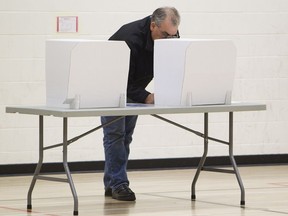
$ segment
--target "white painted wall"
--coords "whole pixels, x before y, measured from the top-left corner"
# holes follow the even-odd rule
[[[192,0],[188,1],[170,0],[123,1],[115,0],[98,1],[92,0],[58,0],[0,0],[0,164],[36,163],[38,159],[38,117],[15,114],[5,114],[5,107],[17,105],[45,105],[45,69],[44,65],[45,45],[45,40],[52,38],[79,38],[106,39],[112,34],[123,24],[148,15],[159,6],[175,6],[180,12],[182,16],[180,31],[182,38],[218,38],[233,39],[238,49],[237,68],[233,101],[249,101],[267,103],[267,111],[242,113],[235,113],[235,146],[234,151],[236,155],[267,154],[288,154],[288,148],[288,38],[288,0]],[[201,155],[203,146],[200,138],[148,116],[140,116],[131,148],[131,159],[169,158],[182,157],[197,157]],[[69,161],[82,161],[103,160],[102,132],[101,130],[70,146]],[[48,116],[45,120],[46,131],[44,140],[46,145],[61,142],[62,136],[61,120]],[[65,15],[79,16],[79,33],[56,33],[56,17]],[[78,118],[69,120],[71,128],[69,138],[90,129],[99,124],[99,118]],[[213,114],[210,118],[211,125],[210,134],[222,138],[227,138],[227,114]],[[166,116],[195,129],[203,130],[202,115],[172,115]],[[49,150],[45,156],[45,162],[59,162],[62,158],[60,149]],[[210,146],[210,155],[218,156],[226,155],[227,147],[216,143]]]

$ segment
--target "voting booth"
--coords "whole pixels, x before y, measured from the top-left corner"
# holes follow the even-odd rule
[[[128,79],[130,50],[124,41],[109,41],[66,39],[55,40],[46,40],[46,105],[52,107],[75,108],[73,109],[84,108],[111,107],[124,107],[126,103],[126,88]]]
[[[154,82],[155,104],[163,106],[185,106],[217,104],[230,104],[236,65],[236,49],[232,41],[228,40],[211,40],[205,39],[201,40],[191,39],[161,39],[155,41],[154,48]]]

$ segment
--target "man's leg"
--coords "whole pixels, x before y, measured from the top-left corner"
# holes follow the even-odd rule
[[[130,152],[130,143],[131,143],[133,138],[132,138],[136,124],[138,117],[139,116],[126,116],[125,119],[125,139],[124,143],[126,151],[127,161],[128,163],[128,160]],[[127,163],[126,166],[127,168]]]
[[[115,122],[103,128],[104,136],[105,162],[104,180],[105,190],[105,195],[110,195],[111,189],[113,193],[113,198],[121,200],[135,200],[135,196],[133,192],[129,187],[129,182],[126,171],[129,154],[130,150],[129,146],[132,140],[132,136],[137,120],[137,116],[126,116],[126,117]],[[101,117],[102,125],[118,117]]]

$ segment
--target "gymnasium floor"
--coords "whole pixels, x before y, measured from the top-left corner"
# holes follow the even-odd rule
[[[206,172],[202,171],[196,185],[196,201],[191,201],[191,182],[196,170],[192,169],[137,171],[129,171],[130,185],[136,195],[137,199],[136,202],[129,202],[117,201],[110,198],[104,197],[102,179],[103,173],[76,173],[72,174],[79,200],[79,215],[84,216],[111,215],[124,216],[132,215],[139,216],[173,216],[177,215],[182,216],[206,216],[210,215],[217,216],[275,216],[288,215],[288,165],[275,166],[261,166],[239,167],[246,194],[246,203],[245,207],[240,207],[240,190],[235,176],[222,173]],[[34,189],[32,197],[32,212],[26,212],[26,197],[32,176],[0,176],[0,215],[11,216],[62,216],[73,215],[73,198],[68,184],[63,183],[38,180]],[[61,177],[63,174],[54,174],[53,176]]]

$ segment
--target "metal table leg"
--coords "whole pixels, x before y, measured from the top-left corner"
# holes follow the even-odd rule
[[[204,113],[204,138],[203,136],[204,142],[204,152],[198,165],[198,167],[192,183],[191,189],[192,193],[191,194],[191,198],[193,201],[196,200],[196,193],[195,189],[196,183],[197,181],[201,171],[203,167],[207,156],[208,150],[208,113]]]
[[[78,198],[74,185],[72,178],[67,161],[67,155],[68,137],[67,133],[68,129],[68,120],[67,118],[63,118],[63,164],[69,185],[73,195],[74,201],[74,210],[73,215],[78,215]]]
[[[195,186],[201,171],[209,171],[226,173],[231,174],[235,174],[241,191],[241,198],[240,205],[243,206],[245,205],[245,191],[244,186],[242,182],[238,168],[234,158],[233,151],[233,112],[229,112],[229,141],[227,142],[213,138],[208,136],[208,114],[205,113],[204,122],[204,152],[199,163],[197,170],[192,183],[191,190],[191,198],[193,201],[196,200]],[[209,139],[225,144],[229,146],[229,156],[231,164],[232,164],[233,170],[223,169],[219,168],[205,167],[204,164],[207,156],[208,148],[208,141]]]
[[[74,200],[74,208],[73,215],[78,215],[78,197],[76,191],[70,171],[68,164],[68,145],[87,135],[104,127],[124,117],[125,116],[119,116],[107,123],[99,126],[69,140],[68,139],[68,121],[67,117],[63,118],[63,142],[61,143],[48,146],[44,146],[43,140],[44,134],[44,128],[43,123],[44,121],[43,116],[39,115],[39,160],[36,168],[34,174],[28,193],[27,198],[27,211],[31,213],[32,207],[32,193],[37,180],[38,179],[43,180],[60,182],[69,183],[70,188],[72,192]],[[44,151],[55,148],[60,147],[61,145],[63,148],[63,164],[65,172],[67,178],[50,177],[50,176],[41,175],[41,170],[43,162],[44,155]]]
[[[243,184],[234,158],[233,151],[233,112],[229,112],[229,141],[226,141],[208,136],[208,113],[204,113],[204,133],[198,132],[200,131],[196,131],[170,120],[155,114],[150,114],[153,116],[159,119],[169,123],[173,125],[188,131],[197,135],[198,136],[202,137],[204,140],[204,151],[197,168],[196,173],[193,179],[191,187],[191,198],[193,201],[196,200],[196,189],[195,189],[197,181],[201,171],[209,171],[225,173],[231,174],[235,174],[239,184],[241,192],[241,200],[240,205],[245,205],[245,192]],[[205,167],[204,165],[207,157],[208,149],[208,141],[211,140],[219,143],[224,144],[229,146],[229,156],[232,166],[233,166],[233,170],[209,167]]]
[[[40,115],[39,118],[39,158],[38,163],[33,176],[32,182],[31,182],[27,197],[27,211],[30,212],[31,212],[32,208],[32,194],[36,181],[41,169],[43,162],[43,150],[44,152],[43,145],[43,135],[44,137],[43,123],[44,121],[43,116]]]
[[[238,183],[240,187],[241,192],[241,196],[240,205],[245,205],[245,191],[244,186],[242,182],[241,177],[234,158],[233,151],[233,112],[230,112],[229,115],[229,157],[235,173]]]

